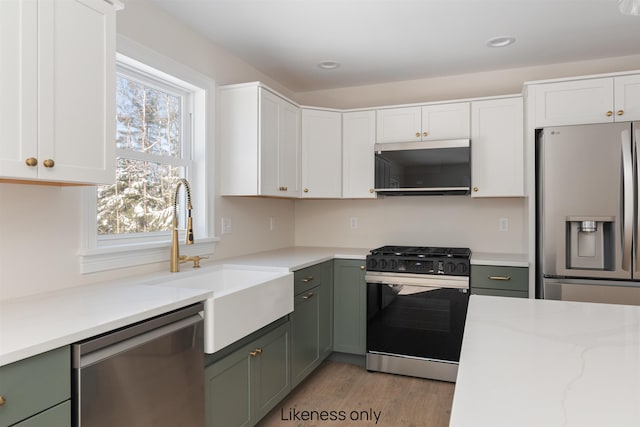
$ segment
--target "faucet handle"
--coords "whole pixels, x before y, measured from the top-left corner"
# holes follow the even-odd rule
[[[189,261],[193,261],[193,268],[199,268],[200,266],[200,260],[203,259],[207,259],[210,257],[206,256],[200,256],[196,255],[194,256],[180,256],[180,263],[186,262]]]

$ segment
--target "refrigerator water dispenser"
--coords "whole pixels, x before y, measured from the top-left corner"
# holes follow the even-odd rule
[[[567,217],[566,222],[566,265],[568,269],[611,270],[614,268],[614,235],[613,218],[593,217]]]

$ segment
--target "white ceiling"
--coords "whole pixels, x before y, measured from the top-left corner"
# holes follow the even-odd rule
[[[640,17],[624,16],[617,11],[618,0],[151,0],[218,44],[293,91],[298,92],[493,70],[635,54],[640,54]],[[516,36],[516,44],[501,49],[489,48],[484,44],[491,36]],[[333,70],[322,70],[316,65],[323,60],[336,60],[341,66]]]

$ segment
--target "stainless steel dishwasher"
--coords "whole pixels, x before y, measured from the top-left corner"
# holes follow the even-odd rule
[[[203,309],[203,304],[197,304],[100,336],[83,341],[73,345],[72,359],[73,373],[73,414],[75,427],[112,427],[116,426],[137,427],[195,427],[204,426],[205,413],[204,380],[203,323],[200,313]]]

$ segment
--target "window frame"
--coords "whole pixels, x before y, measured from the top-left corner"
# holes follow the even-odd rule
[[[183,160],[189,167],[188,178],[192,191],[195,244],[180,248],[186,254],[211,255],[219,238],[215,238],[214,197],[214,148],[213,140],[214,130],[215,82],[183,65],[121,36],[117,37],[117,68],[125,70],[126,75],[138,76],[145,79],[155,80],[161,90],[179,91],[186,86],[193,94],[190,98],[189,127],[188,134],[184,136]],[[117,235],[99,236],[97,232],[97,196],[95,187],[89,187],[83,190],[83,232],[82,247],[79,254],[81,261],[81,273],[90,273],[159,262],[168,261],[171,236],[170,231],[162,232],[140,233],[133,235]],[[127,158],[132,158],[129,150],[124,150]],[[180,209],[179,218],[185,216],[184,210]],[[133,157],[145,158],[144,152]],[[118,158],[122,151],[116,149]]]

